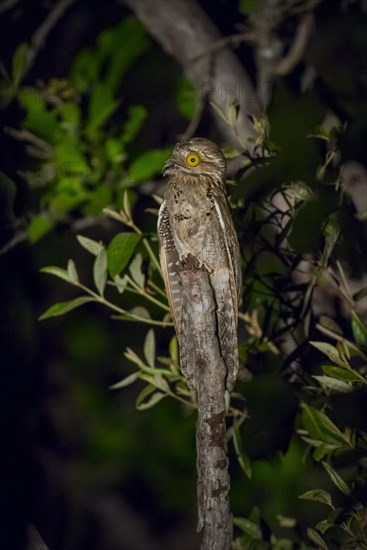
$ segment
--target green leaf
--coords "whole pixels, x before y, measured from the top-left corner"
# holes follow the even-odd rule
[[[107,87],[115,94],[117,93],[122,79],[128,70],[134,63],[149,47],[151,43],[150,39],[143,25],[135,17],[126,17],[123,21],[111,28],[105,30],[98,36],[97,50],[96,54],[99,60],[103,62],[103,83]]]
[[[127,178],[129,182],[133,183],[147,180],[161,173],[164,164],[169,157],[172,151],[171,147],[163,149],[154,149],[147,151],[133,161],[130,166]]]
[[[64,280],[68,282],[72,282],[70,276],[69,272],[67,270],[54,266],[48,266],[50,267],[45,267],[41,268],[40,272],[51,274]]]
[[[101,84],[93,90],[89,103],[88,120],[86,128],[86,132],[89,138],[93,140],[95,138],[97,130],[103,125],[116,109],[118,105],[118,101],[113,98],[112,90]]]
[[[47,111],[39,107],[39,105],[43,105],[38,100],[33,103],[29,103],[29,107],[26,118],[23,123],[24,127],[45,140],[50,143],[55,143],[56,134],[61,131],[57,117],[57,113],[54,111]]]
[[[191,82],[182,76],[179,80],[176,92],[175,102],[177,107],[179,111],[186,119],[191,120],[194,116],[196,108],[196,98],[195,89]]]
[[[354,294],[353,295],[353,300],[356,302],[360,300],[366,296],[367,294],[367,287],[361,289]]]
[[[61,105],[59,110],[60,114],[65,122],[69,123],[73,127],[73,131],[75,131],[74,129],[77,125],[81,117],[81,110],[79,106],[74,103],[65,103]]]
[[[95,285],[100,295],[103,296],[105,287],[107,280],[107,256],[106,249],[103,247],[99,254],[97,256],[94,262],[93,271],[93,276]]]
[[[313,375],[313,378],[317,380],[324,388],[337,392],[348,392],[352,390],[352,387],[346,382],[327,376],[323,376]]]
[[[251,463],[249,458],[243,449],[241,433],[240,432],[240,428],[237,422],[234,422],[233,427],[233,440],[236,453],[241,468],[247,477],[251,480],[252,472]]]
[[[170,356],[174,361],[178,361],[178,345],[176,336],[173,336],[169,344],[169,352]]]
[[[328,546],[327,545],[322,537],[316,530],[312,528],[307,528],[307,533],[308,537],[320,547],[324,550],[329,550]]]
[[[333,482],[339,489],[342,492],[346,495],[350,495],[350,490],[347,484],[346,483],[339,475],[328,463],[323,461],[322,464],[325,469],[327,472],[330,478]]]
[[[111,189],[108,185],[102,184],[98,184],[98,186],[91,191],[89,195],[89,199],[87,204],[83,208],[83,213],[87,216],[96,216],[100,214],[103,209],[111,203],[112,199],[112,194]]]
[[[322,489],[313,489],[315,490],[311,490],[304,493],[297,498],[301,499],[321,502],[331,507],[332,508],[334,508],[331,497],[330,493]]]
[[[317,446],[312,455],[315,461],[319,462],[321,460],[331,453],[333,452],[341,446],[340,443],[335,444],[331,444],[321,443],[321,444]]]
[[[33,244],[37,242],[54,227],[55,223],[49,216],[42,214],[36,214],[32,219],[28,228],[28,237],[31,244]]]
[[[315,526],[317,531],[322,534],[325,534],[330,528],[334,526],[334,524],[329,522],[328,519],[326,519],[321,521]]]
[[[364,377],[358,373],[352,370],[336,366],[330,365],[325,365],[321,367],[323,371],[326,375],[337,379],[342,381],[351,382],[360,382],[367,383]]]
[[[258,540],[262,540],[262,536],[261,531],[258,525],[252,521],[246,518],[235,517],[233,520],[234,525],[238,527],[245,533],[251,537],[253,539]]]
[[[147,334],[144,344],[144,355],[146,359],[148,364],[152,367],[156,366],[155,365],[155,358],[156,354],[155,343],[155,334],[153,329],[150,329]]]
[[[137,407],[138,410],[145,410],[151,408],[167,396],[167,394],[156,391],[155,391],[147,401],[142,401]]]
[[[128,108],[127,113],[128,116],[126,121],[123,126],[122,132],[121,139],[123,143],[131,143],[135,139],[141,128],[147,116],[147,110],[144,106],[140,105],[133,105]]]
[[[122,278],[118,275],[116,275],[113,279],[116,286],[118,292],[121,294],[124,292],[127,286],[128,282],[128,280],[126,276],[122,277]]]
[[[330,419],[326,414],[310,406],[305,405],[302,412],[302,419],[305,427],[311,438],[317,439],[326,443],[333,443],[337,442],[346,445],[351,445],[348,439]]]
[[[68,262],[67,271],[71,282],[79,282],[79,279],[75,264],[73,260],[71,259],[70,258]]]
[[[310,344],[329,357],[329,359],[337,364],[342,367],[347,367],[348,365],[341,359],[338,351],[336,347],[328,343],[324,342],[320,342],[310,341]]]
[[[90,297],[80,297],[75,299],[68,301],[57,303],[52,306],[44,313],[39,317],[39,321],[50,317],[60,316],[86,303],[91,302],[96,300]]]
[[[29,51],[29,47],[27,43],[20,43],[17,47],[13,56],[12,63],[12,78],[15,86],[17,87],[24,75],[24,72],[26,68],[27,57]]]
[[[91,49],[83,49],[76,56],[71,69],[71,79],[76,89],[81,92],[86,92],[89,86],[97,80],[100,63],[95,54]]]
[[[134,260],[131,264],[129,268],[130,273],[133,279],[136,283],[136,284],[142,288],[144,288],[145,280],[144,274],[142,272],[142,258],[141,254],[136,254]]]
[[[352,314],[352,319],[351,319],[354,338],[356,343],[361,346],[367,346],[367,328],[363,322],[357,314],[353,311]]]
[[[239,5],[239,11],[245,15],[249,15],[255,12],[256,8],[258,5],[258,0],[240,0]]]
[[[63,174],[70,178],[76,178],[80,175],[87,175],[90,171],[85,157],[82,152],[80,143],[73,137],[67,137],[55,146],[55,159],[59,166]]]
[[[95,256],[98,256],[104,247],[102,243],[91,239],[81,235],[77,235],[76,237],[79,243],[89,252]]]
[[[108,269],[111,276],[113,278],[120,274],[128,264],[134,252],[137,245],[141,239],[141,236],[135,233],[128,233],[126,232],[117,234],[112,240],[108,246],[107,251],[107,255]]]
[[[335,525],[335,522],[340,515],[343,510],[343,509],[339,508],[335,508],[329,513],[328,518],[324,520],[319,522],[316,526],[317,531],[323,534],[329,530],[329,529]]]
[[[109,389],[118,389],[126,387],[130,385],[136,381],[139,378],[140,374],[139,372],[135,372],[118,382],[110,386]]]

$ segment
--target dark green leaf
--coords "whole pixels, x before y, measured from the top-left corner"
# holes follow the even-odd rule
[[[302,412],[302,418],[304,425],[308,432],[311,438],[327,443],[335,444],[336,442],[340,444],[341,443],[345,445],[351,445],[348,439],[330,419],[326,414],[310,406],[305,405]]]
[[[349,369],[346,369],[341,367],[329,365],[325,365],[321,367],[323,371],[326,375],[337,379],[342,381],[353,382],[365,382],[365,379],[358,373]]]
[[[55,304],[49,308],[46,312],[39,317],[39,321],[50,317],[59,316],[64,314],[86,303],[90,302],[95,301],[94,298],[88,297],[81,297],[68,301],[62,302]]]
[[[28,235],[29,241],[33,244],[37,242],[54,227],[55,221],[51,220],[49,216],[42,214],[36,214],[32,219],[28,228]]]
[[[129,143],[133,141],[136,137],[142,126],[147,116],[147,111],[145,107],[141,105],[133,105],[128,108],[127,113],[128,117],[125,123],[124,123],[122,132],[121,139],[123,143]]]
[[[233,427],[233,440],[236,453],[241,468],[247,477],[250,479],[252,475],[252,471],[250,459],[243,449],[242,440],[240,431],[240,427],[237,422],[234,422]]]
[[[71,79],[76,89],[81,92],[86,92],[88,88],[91,89],[91,85],[97,86],[96,83],[100,66],[100,63],[97,57],[91,49],[84,49],[79,52],[74,61],[71,70]]]
[[[141,238],[141,236],[135,233],[118,233],[112,240],[108,246],[107,251],[107,255],[108,269],[111,276],[113,278],[117,275],[119,275],[128,264],[134,253],[135,249]]]
[[[367,287],[365,288],[363,288],[355,293],[354,295],[353,293],[353,300],[357,302],[358,301],[365,297],[367,294]]]
[[[363,346],[367,346],[367,328],[364,323],[358,315],[353,310],[352,315],[352,328],[355,341],[358,345]]]
[[[164,164],[169,157],[172,151],[171,147],[164,149],[155,149],[147,151],[133,161],[130,167],[128,175],[128,180],[132,183],[147,180],[156,175],[161,173]]]
[[[90,139],[95,139],[96,131],[103,125],[116,109],[118,105],[118,101],[114,99],[111,89],[99,84],[99,86],[93,90],[89,104],[88,121],[86,129],[86,132]]]
[[[122,79],[128,70],[133,64],[149,47],[151,42],[143,25],[133,17],[128,17],[117,25],[102,32],[98,39],[97,50],[96,54],[99,60],[104,62],[106,66],[104,70],[103,79],[103,83],[116,95]]]
[[[71,178],[71,183],[80,175],[82,174],[86,176],[89,172],[89,168],[86,159],[82,153],[80,143],[73,137],[66,138],[55,146],[55,159],[58,164],[60,172],[64,174],[69,178]]]
[[[182,77],[179,81],[176,91],[176,105],[179,111],[186,119],[190,120],[194,117],[196,106],[196,95],[194,87],[190,81]]]
[[[20,43],[17,47],[12,60],[12,76],[15,86],[18,86],[24,74],[26,67],[27,58],[29,50],[29,47],[27,43]]]
[[[258,0],[240,0],[239,5],[239,11],[245,15],[249,15],[255,12],[256,8],[258,5]]]

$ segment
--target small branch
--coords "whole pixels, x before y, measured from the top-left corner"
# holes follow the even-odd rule
[[[9,135],[13,138],[19,141],[23,141],[34,146],[34,149],[40,152],[41,154],[48,155],[47,158],[51,156],[53,149],[47,142],[26,129],[19,130],[9,127],[4,127],[4,132]]]
[[[25,68],[23,77],[31,68],[37,56],[43,47],[49,34],[67,10],[76,0],[59,0],[54,6],[40,26],[32,36],[29,49]]]
[[[0,6],[0,16],[4,14],[7,11],[13,8],[18,4],[20,3],[20,0],[3,0],[2,4]]]
[[[304,54],[313,27],[314,21],[313,12],[304,14],[297,29],[296,35],[288,54],[280,60],[274,70],[275,74],[281,75],[283,76],[289,74],[301,60]]]
[[[175,58],[181,66],[187,77],[193,84],[199,97],[204,101],[210,99],[224,111],[235,99],[240,106],[239,133],[247,144],[247,148],[252,152],[254,145],[246,140],[257,135],[248,115],[260,116],[259,102],[251,80],[246,71],[230,48],[224,45],[223,38],[211,20],[197,2],[193,0],[156,0],[152,1],[142,0],[118,0],[130,7],[146,28],[148,32],[152,34],[167,53]],[[218,114],[214,113],[214,117],[224,140],[238,148],[238,142],[231,128]]]

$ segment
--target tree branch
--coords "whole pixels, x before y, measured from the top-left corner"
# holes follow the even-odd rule
[[[30,46],[27,57],[26,65],[23,76],[28,72],[33,65],[36,58],[41,49],[43,48],[48,35],[62,17],[66,11],[76,0],[59,0],[54,6],[40,26],[33,35],[31,39]]]
[[[189,385],[195,388],[198,410],[198,416],[196,437],[197,447],[197,463],[198,531],[203,533],[201,550],[230,550],[232,543],[232,516],[230,511],[229,498],[230,481],[228,467],[225,416],[225,382],[227,370],[221,355],[217,333],[214,298],[207,270],[193,268],[182,271],[180,275],[183,307],[182,319],[184,340],[181,344],[181,352],[185,353],[190,369],[186,374]]]
[[[0,6],[0,15],[2,15],[7,11],[13,8],[18,4],[20,3],[20,0],[5,0]]]
[[[181,65],[187,77],[194,85],[199,99],[209,99],[218,105],[222,111],[226,111],[230,103],[236,100],[240,106],[240,117],[238,130],[243,140],[247,141],[249,137],[255,137],[255,131],[247,115],[259,116],[259,105],[255,90],[248,75],[230,48],[226,47],[217,48],[217,44],[222,38],[219,32],[203,10],[194,0],[149,0],[118,0],[129,6],[146,28],[156,39],[164,50],[175,58]],[[217,124],[224,139],[238,148],[240,145],[232,130],[222,118],[213,112]],[[251,152],[254,146],[248,142],[248,147]]]

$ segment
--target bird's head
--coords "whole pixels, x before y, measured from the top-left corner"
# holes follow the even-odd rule
[[[226,164],[224,156],[217,145],[211,141],[200,137],[196,137],[181,143],[177,143],[170,158],[165,164],[163,168],[163,175],[168,176],[180,173],[187,174],[193,176],[210,176],[224,180]]]

